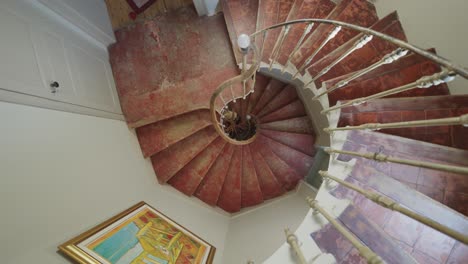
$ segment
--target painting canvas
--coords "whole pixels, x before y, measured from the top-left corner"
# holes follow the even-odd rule
[[[80,263],[132,264],[199,264],[212,263],[215,248],[142,201],[133,207],[93,229],[75,238],[60,246],[60,250]]]

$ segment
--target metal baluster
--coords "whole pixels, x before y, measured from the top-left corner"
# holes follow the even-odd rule
[[[290,231],[289,228],[287,228],[285,229],[285,233],[287,240],[288,244],[290,245],[294,252],[300,264],[307,264],[307,262],[301,250],[298,241],[299,243],[297,236]]]
[[[285,65],[283,66],[282,73],[284,73],[288,64],[290,64],[292,59],[294,55],[299,49],[303,42],[305,38],[311,31],[314,25],[314,23],[309,23],[306,28],[305,28],[303,33],[292,52],[290,54]]]
[[[392,52],[393,53],[388,54],[385,56],[379,61],[370,66],[355,73],[349,77],[341,81],[336,84],[331,88],[315,96],[313,99],[317,99],[322,96],[326,94],[328,94],[340,88],[345,86],[351,82],[352,81],[368,73],[384,65],[390,64],[394,62],[407,55],[408,51],[408,50],[400,48],[399,48]]]
[[[352,48],[347,51],[343,54],[337,59],[328,66],[323,69],[314,77],[313,77],[311,81],[304,86],[307,86],[317,80],[325,74],[335,66],[355,51],[362,48],[363,47],[374,38],[373,37],[372,35],[365,35],[355,43]]]
[[[424,127],[439,126],[458,125],[462,125],[466,126],[468,123],[468,114],[459,117],[455,117],[436,119],[425,120],[411,121],[400,122],[388,123],[372,123],[364,124],[357,126],[351,126],[332,128],[325,128],[324,131],[328,133],[336,131],[355,130],[377,130],[394,128]]]
[[[324,179],[328,179],[333,180],[348,188],[360,193],[370,200],[384,207],[401,213],[438,231],[464,243],[468,245],[468,236],[439,223],[435,221],[428,217],[419,214],[406,207],[401,205],[394,200],[386,196],[381,195],[375,192],[366,190],[359,187],[355,185],[342,180],[332,175],[325,171],[319,171],[319,173]]]
[[[279,55],[283,44],[290,30],[290,25],[286,25],[284,29],[285,30],[281,32],[281,36],[277,42],[276,43],[272,53],[272,57],[270,57],[270,62],[269,71],[271,71],[273,64],[277,59],[277,58]]]
[[[295,74],[293,77],[293,79],[295,79],[299,73],[303,71],[312,61],[317,54],[325,47],[327,43],[331,40],[340,32],[342,28],[341,26],[338,26],[334,28],[334,29],[328,36],[321,44],[317,50],[310,56],[307,59]]]
[[[382,259],[369,248],[362,243],[359,239],[341,224],[331,215],[320,206],[319,207],[318,201],[314,200],[310,197],[306,199],[313,210],[314,208],[314,214],[320,213],[323,216],[347,239],[348,239],[355,248],[359,251],[360,255],[366,259],[368,264],[381,264],[386,263]]]
[[[369,101],[375,99],[381,98],[390,95],[398,93],[416,88],[427,88],[452,81],[455,78],[456,74],[455,72],[445,70],[430,76],[425,76],[416,81],[415,82],[398,87],[369,96],[355,99],[341,105],[337,105],[333,107],[328,108],[321,111],[322,114],[325,114],[331,111],[354,105],[358,105]]]
[[[263,59],[263,55],[265,47],[265,41],[267,36],[267,32],[269,31],[265,30],[262,35],[263,35],[262,40],[262,45],[260,53],[260,64],[262,60]],[[260,71],[260,67],[259,67],[257,71]]]

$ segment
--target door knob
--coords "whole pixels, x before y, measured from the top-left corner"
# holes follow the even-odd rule
[[[51,83],[50,82],[51,91],[52,93],[56,93],[58,88],[60,87],[59,83],[55,81]]]

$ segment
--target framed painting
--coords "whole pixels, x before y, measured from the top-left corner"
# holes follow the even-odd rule
[[[144,202],[140,202],[132,207],[78,236],[59,246],[59,250],[78,263],[87,264],[211,264],[216,249],[211,245]]]

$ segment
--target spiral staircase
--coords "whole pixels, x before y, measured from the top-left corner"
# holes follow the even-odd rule
[[[364,0],[287,0],[275,1],[221,0],[223,14],[200,19],[190,7],[117,31],[117,43],[110,49],[111,61],[123,111],[130,127],[135,128],[144,158],[150,158],[159,184],[168,184],[188,196],[194,196],[209,205],[234,213],[292,191],[304,179],[318,189],[317,196],[307,200],[313,208],[295,234],[287,232],[288,241],[264,263],[468,263],[468,223],[467,219],[468,165],[468,95],[450,95],[447,83],[455,78],[468,78],[468,71],[436,55],[435,49],[424,50],[409,44],[396,12],[379,19],[372,3]],[[330,155],[327,171],[316,172],[315,167],[323,167],[317,153],[324,150]]]

